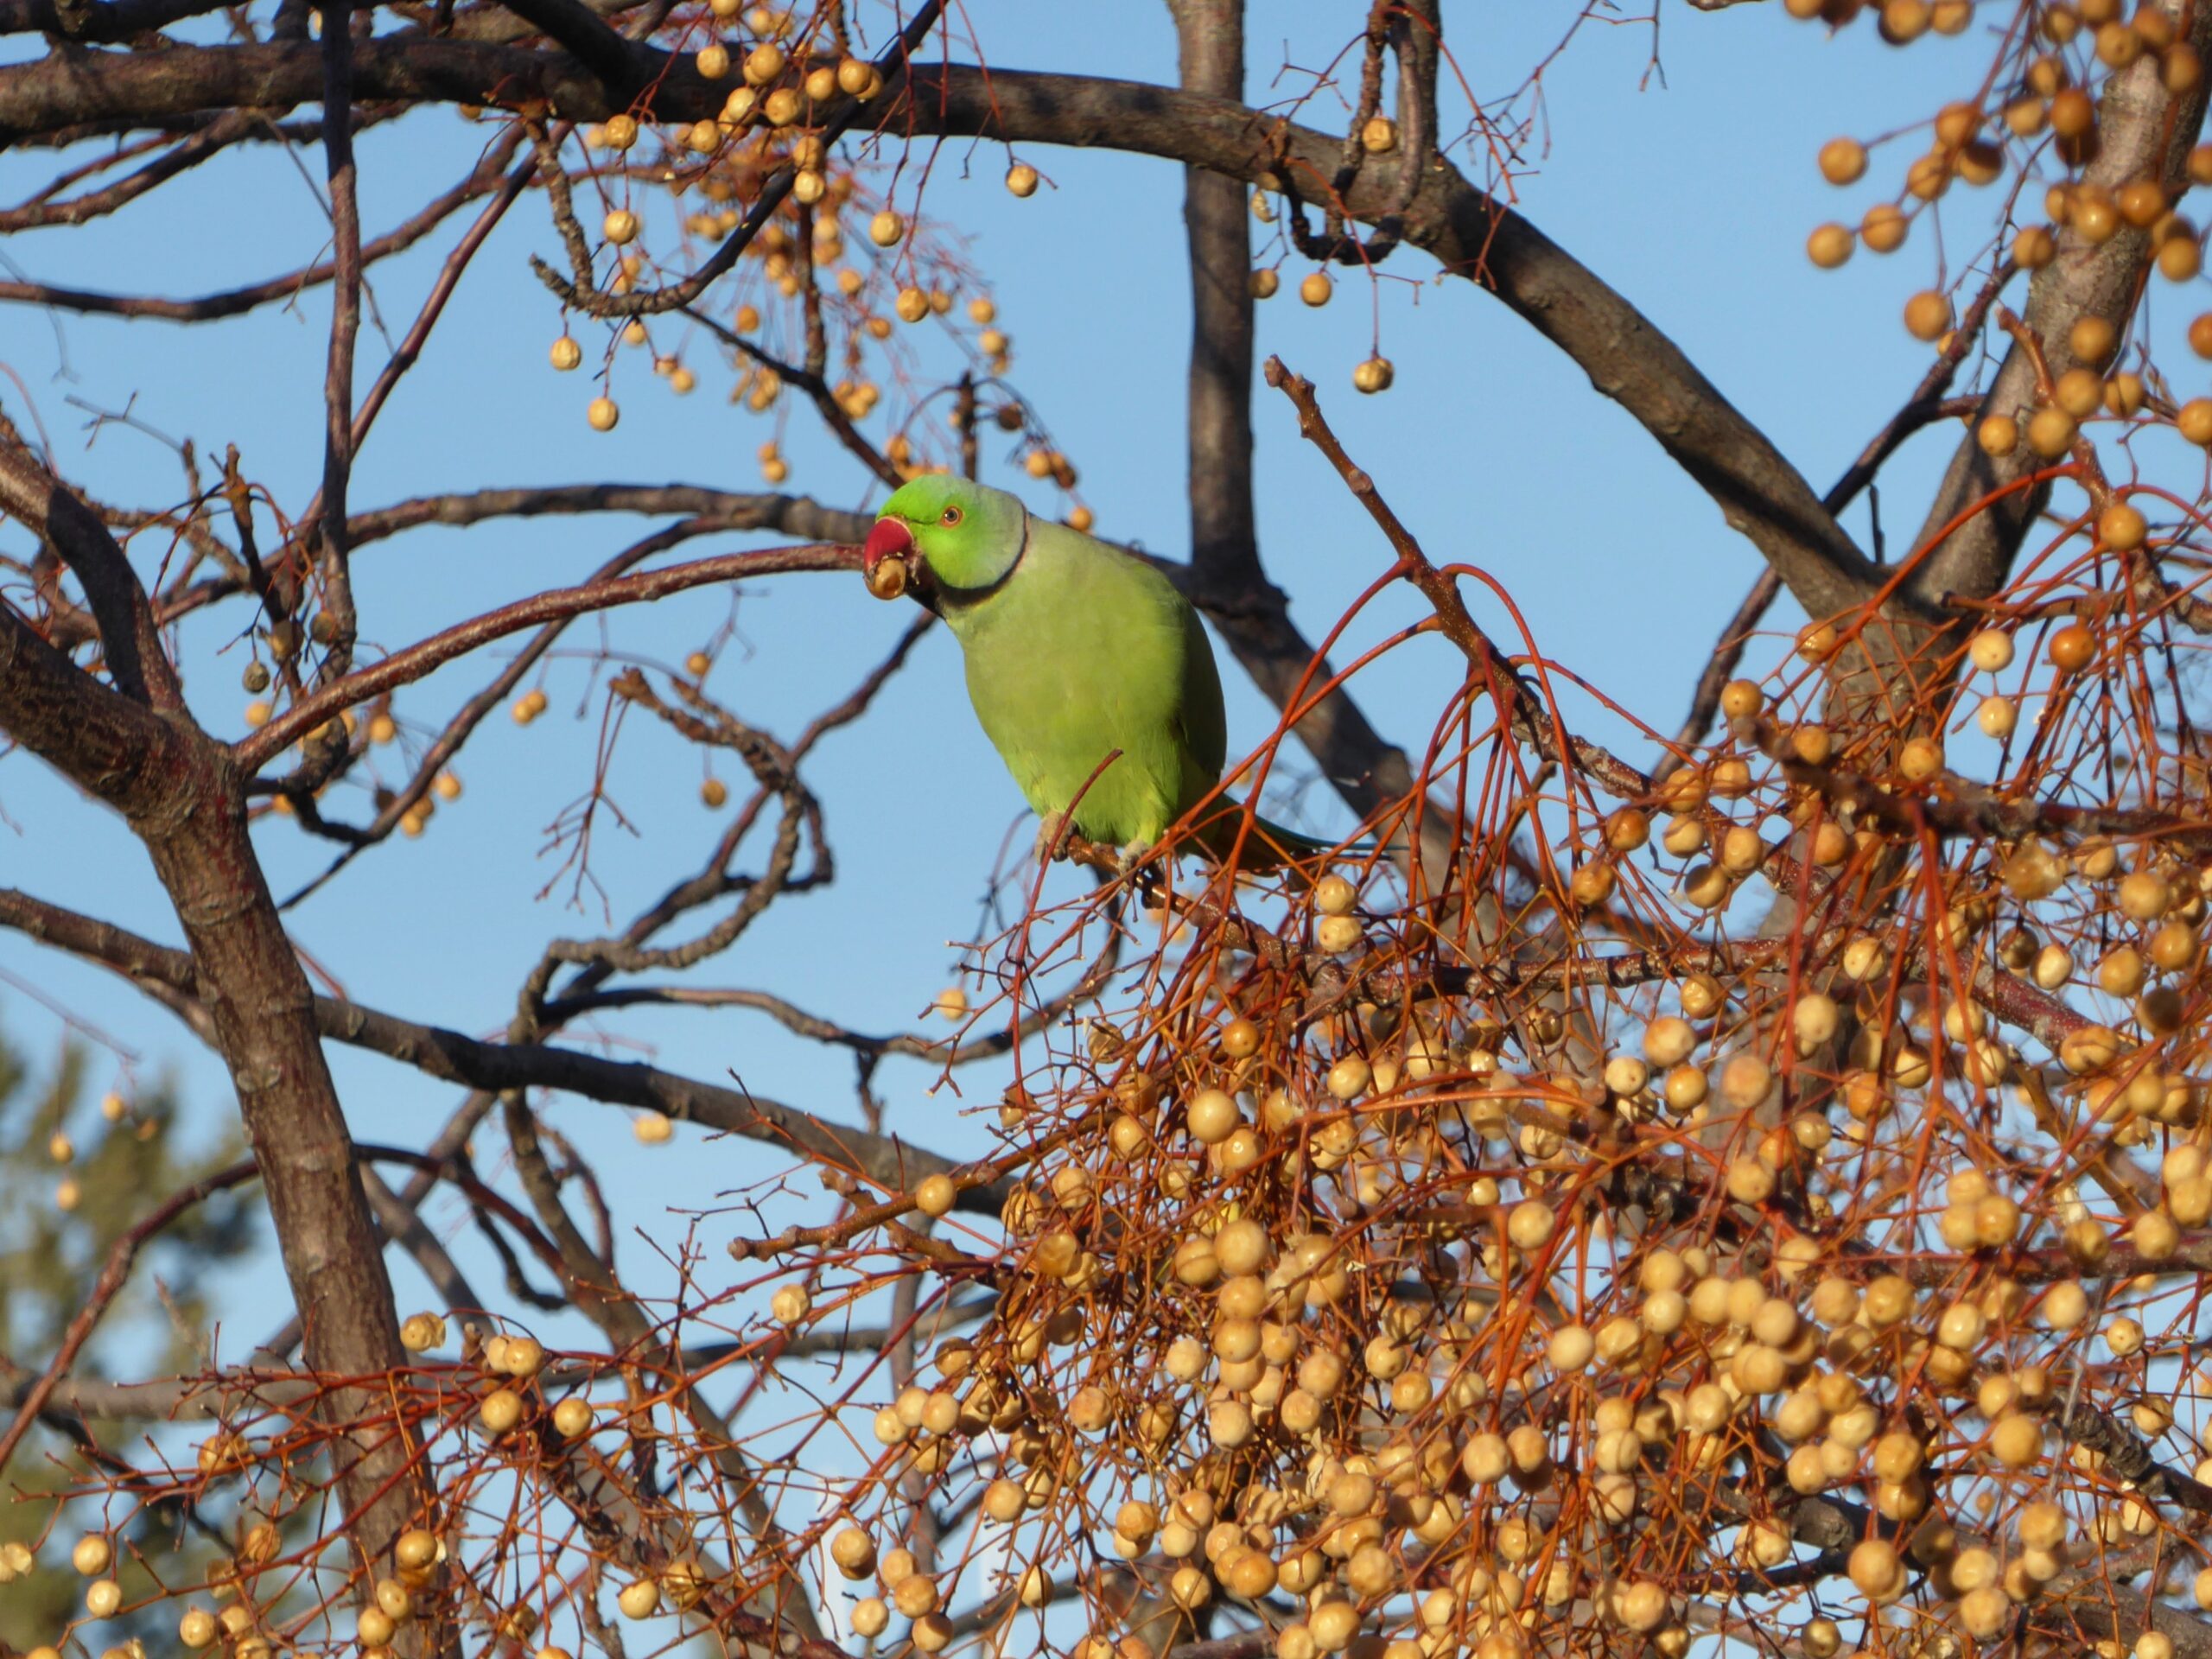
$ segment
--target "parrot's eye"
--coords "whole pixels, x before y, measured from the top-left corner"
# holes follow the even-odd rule
[[[946,507],[941,516],[940,523],[946,527],[957,526],[962,522],[963,516],[962,510],[957,505]]]

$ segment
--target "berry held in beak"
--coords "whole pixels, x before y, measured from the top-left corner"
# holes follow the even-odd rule
[[[891,600],[899,597],[907,588],[912,566],[916,561],[917,549],[911,529],[901,520],[887,517],[875,523],[864,543],[863,570],[870,591],[880,599]]]

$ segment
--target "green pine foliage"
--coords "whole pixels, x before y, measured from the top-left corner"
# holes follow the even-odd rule
[[[87,1088],[86,1052],[72,1044],[42,1077],[0,1038],[0,1426],[12,1421],[22,1395],[54,1355],[72,1320],[86,1305],[112,1244],[168,1197],[244,1156],[243,1139],[234,1128],[215,1145],[180,1149],[176,1102],[168,1087],[102,1099]],[[85,1580],[70,1565],[72,1548],[87,1532],[110,1536],[126,1606],[153,1596],[158,1586],[199,1582],[227,1554],[243,1519],[226,1501],[143,1507],[130,1493],[127,1467],[188,1460],[207,1425],[92,1420],[50,1408],[14,1455],[0,1498],[0,1544],[22,1543],[36,1551],[35,1567],[0,1589],[0,1656],[59,1644],[70,1620],[83,1618]],[[80,1380],[142,1380],[203,1372],[211,1365],[211,1287],[218,1274],[255,1249],[263,1234],[258,1187],[246,1182],[190,1207],[141,1252],[132,1274],[70,1375]],[[169,1603],[134,1616],[79,1624],[67,1649],[72,1654],[130,1653],[134,1637],[156,1653],[175,1649],[177,1606]],[[225,1344],[232,1357],[269,1332],[257,1330]]]

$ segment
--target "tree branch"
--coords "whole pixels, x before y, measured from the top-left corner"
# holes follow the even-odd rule
[[[326,686],[234,747],[238,762],[249,772],[257,771],[283,749],[350,708],[426,675],[442,664],[529,626],[628,604],[645,602],[697,587],[766,574],[860,569],[860,550],[855,546],[813,544],[723,555],[576,587],[547,591],[469,619]]]
[[[1582,366],[1596,387],[1636,417],[1777,569],[1798,601],[1814,614],[1832,615],[1859,605],[1889,575],[1859,551],[1803,478],[1647,317],[1520,215],[1432,157],[1403,209],[1395,168],[1363,168],[1343,206],[1354,219],[1397,214],[1406,239],[1502,301]],[[1172,159],[1263,188],[1317,189],[1335,174],[1342,138],[1279,120],[1230,100],[1135,82],[953,65],[914,65],[903,93],[879,118],[887,130],[1113,149]],[[92,71],[49,60],[0,71],[0,127],[30,135],[90,121],[143,121],[244,105],[283,107],[312,99],[317,82],[314,49],[262,45],[119,56]],[[567,118],[598,118],[613,111],[596,78],[569,57],[448,40],[398,39],[359,43],[355,82],[361,98],[550,106]],[[685,61],[642,54],[651,119],[709,119],[720,110],[723,92]]]
[[[97,292],[30,282],[0,281],[0,302],[39,304],[83,313],[188,323],[213,321],[241,315],[270,302],[292,300],[306,289],[330,281],[337,271],[336,261],[326,260],[266,281],[187,299]],[[508,141],[495,148],[462,181],[429,202],[394,229],[361,245],[359,259],[364,267],[410,248],[467,203],[500,188],[504,158],[514,146]],[[133,181],[155,171],[151,166]]]
[[[100,633],[103,654],[110,679],[122,695],[164,713],[183,708],[179,683],[162,651],[150,604],[122,550],[92,509],[35,459],[10,422],[0,416],[0,508],[50,545],[80,584]]]
[[[1185,215],[1192,283],[1192,330],[1188,385],[1187,442],[1192,589],[1220,594],[1265,584],[1258,554],[1253,500],[1250,398],[1253,368],[1253,306],[1245,188],[1235,179],[1195,165],[1185,168]],[[1177,31],[1181,83],[1185,91],[1242,103],[1243,74],[1243,0],[1170,0]]]
[[[2203,121],[2209,86],[2202,77],[2183,95],[2169,94],[2162,84],[2159,54],[2152,53],[2107,79],[2098,112],[2099,151],[2080,175],[2083,184],[2113,189],[2144,178],[2157,180],[2175,201],[2189,188],[2186,160]],[[2099,246],[2068,226],[2056,227],[2057,256],[2033,276],[2024,320],[2054,375],[2075,364],[2069,337],[2075,323],[2088,317],[2108,321],[2120,337],[2141,298],[2154,251],[2150,233],[2122,222],[2118,233]],[[2049,498],[2048,485],[2006,493],[1953,531],[1910,577],[1910,592],[1931,607],[1949,594],[1985,599],[2001,588],[2023,540]],[[1973,505],[2018,483],[2044,464],[2027,444],[2000,458],[1983,452],[1971,427],[1961,442],[1914,544],[1923,548]],[[2017,339],[1982,400],[1984,412],[2010,414],[2036,404],[2037,366],[2033,353]],[[2202,59],[2212,61],[2212,5],[2154,0],[2156,9],[2176,19],[2189,12],[2187,38]]]
[[[954,1172],[962,1166],[938,1154],[864,1129],[845,1128],[747,1090],[701,1083],[651,1067],[548,1046],[493,1044],[320,995],[312,1005],[316,1028],[324,1037],[404,1063],[435,1078],[495,1092],[534,1088],[553,1089],[608,1103],[660,1110],[676,1119],[786,1147],[809,1159],[860,1174],[887,1192],[904,1192],[928,1174]],[[109,968],[143,988],[198,995],[199,982],[192,957],[110,925],[44,902],[14,889],[0,888],[0,925]],[[958,1208],[995,1216],[1004,1194],[994,1186],[963,1191]]]

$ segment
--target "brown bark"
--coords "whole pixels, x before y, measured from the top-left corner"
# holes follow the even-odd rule
[[[1253,308],[1245,187],[1236,180],[1200,167],[1185,168],[1185,216],[1192,281],[1192,335],[1189,372],[1187,442],[1192,577],[1197,590],[1210,592],[1261,582],[1253,505],[1250,397],[1253,368]],[[1243,73],[1243,32],[1241,0],[1173,0],[1182,86],[1187,91],[1242,102]]]
[[[332,1379],[371,1377],[403,1362],[389,1279],[354,1166],[349,1138],[314,1022],[312,994],[276,911],[246,830],[243,779],[226,749],[200,733],[183,710],[144,595],[122,551],[96,518],[8,432],[0,435],[0,486],[8,512],[59,550],[85,588],[118,690],[107,690],[38,639],[15,612],[0,605],[0,728],[123,814],[147,849],[191,947],[194,985],[234,1086],[249,1139],[258,1158],[291,1293],[308,1319],[307,1361]],[[378,1389],[340,1385],[324,1397],[325,1420],[345,1431],[337,1471],[356,1549],[365,1561],[380,1560],[398,1532],[426,1513],[429,1491],[400,1442],[380,1427],[386,1411]]]

